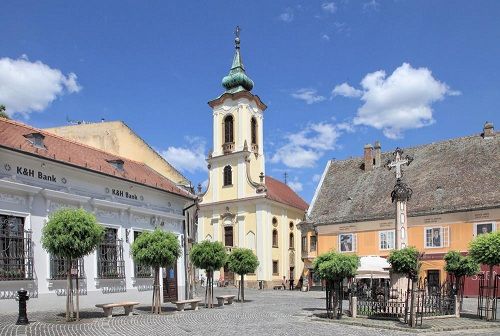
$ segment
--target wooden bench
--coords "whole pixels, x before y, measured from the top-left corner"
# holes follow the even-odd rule
[[[232,304],[233,300],[235,297],[235,295],[221,295],[223,296],[218,296],[216,297],[218,301],[218,305],[220,306],[224,306],[224,304],[227,300],[227,304]]]
[[[96,304],[95,306],[99,308],[102,308],[106,317],[111,318],[112,316],[112,311],[114,307],[124,307],[125,313],[125,315],[131,316],[132,314],[133,309],[135,305],[139,305],[139,302],[123,302],[119,303],[114,303]]]
[[[184,308],[186,304],[190,304],[191,305],[191,309],[196,310],[198,310],[198,303],[202,300],[200,299],[188,299],[190,300],[185,300],[173,301],[172,303],[177,305],[177,310],[180,311],[184,311]]]

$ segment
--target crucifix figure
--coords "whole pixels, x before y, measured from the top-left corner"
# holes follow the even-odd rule
[[[412,193],[412,189],[407,186],[402,180],[402,165],[409,165],[413,160],[413,158],[407,155],[404,159],[402,158],[403,150],[397,147],[394,153],[395,159],[392,161],[389,160],[386,165],[389,170],[396,167],[396,184],[391,194],[392,203],[396,203],[396,217],[395,240],[395,249],[400,249],[408,246],[408,240],[407,233],[408,229],[407,218],[407,202],[411,197]]]

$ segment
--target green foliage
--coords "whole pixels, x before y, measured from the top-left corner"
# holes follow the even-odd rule
[[[102,240],[105,232],[104,227],[98,223],[94,215],[82,209],[61,209],[51,214],[48,221],[42,230],[42,246],[50,253],[59,257],[75,259],[80,258],[91,253]]]
[[[474,260],[480,264],[485,264],[491,266],[500,265],[500,231],[478,235],[469,245],[469,254]]]
[[[181,248],[176,236],[170,232],[166,232],[160,229],[156,229],[152,232],[143,232],[136,238],[131,246],[131,253],[135,261],[140,264],[155,267],[160,267],[174,264],[175,260],[181,255]]]
[[[197,267],[209,271],[213,271],[221,268],[225,265],[227,257],[226,253],[225,248],[221,242],[211,242],[206,240],[194,245],[193,246],[190,253],[190,258],[193,264]]]
[[[477,274],[480,270],[480,265],[473,259],[469,256],[463,256],[460,252],[454,251],[450,251],[443,257],[446,262],[445,269],[446,272],[453,274],[457,277],[467,276],[471,276]]]
[[[6,112],[6,107],[4,105],[0,105],[0,118],[10,119],[9,115]]]
[[[228,258],[228,266],[229,270],[235,273],[242,275],[250,273],[254,273],[257,268],[259,264],[258,259],[251,249],[241,248],[234,248],[230,254]]]
[[[407,275],[410,279],[417,279],[420,267],[420,261],[422,254],[414,247],[407,247],[399,250],[393,250],[388,257],[388,261],[391,265],[393,272]]]
[[[315,259],[313,264],[314,272],[320,276],[320,278],[330,280],[341,280],[345,278],[351,278],[355,276],[358,268],[360,265],[360,260],[358,256],[353,254],[345,254],[334,252],[333,251],[322,254]]]

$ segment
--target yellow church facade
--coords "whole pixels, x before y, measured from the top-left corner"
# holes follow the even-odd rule
[[[303,270],[303,264],[300,253],[300,233],[296,225],[303,220],[308,205],[287,185],[265,174],[263,116],[266,106],[257,95],[252,94],[253,82],[246,74],[241,58],[239,37],[237,37],[235,54],[230,74],[223,79],[223,85],[226,90],[221,96],[209,102],[213,112],[213,149],[207,159],[209,174],[207,189],[202,193],[198,218],[198,241],[206,240],[222,242],[229,253],[234,247],[242,247],[252,249],[258,257],[260,263],[256,273],[247,276],[248,284],[252,286],[269,287],[282,284],[284,276],[286,280],[293,279],[297,283]],[[236,280],[233,274],[224,268],[215,277],[230,283]]]

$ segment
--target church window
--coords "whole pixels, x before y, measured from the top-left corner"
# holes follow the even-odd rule
[[[233,116],[231,115],[229,115],[225,117],[224,122],[224,143],[230,143],[234,142],[234,123]]]
[[[294,235],[295,234],[291,233],[289,235],[289,247],[290,249],[294,249]]]
[[[224,236],[225,246],[233,247],[233,227],[231,226],[227,226],[225,227],[224,228]]]
[[[279,275],[279,269],[278,260],[273,260],[272,263],[272,267],[273,275]]]
[[[272,246],[274,247],[278,247],[278,232],[275,228],[272,232]]]
[[[223,176],[223,184],[224,186],[228,186],[232,185],[232,170],[231,166],[226,166],[224,167]]]
[[[251,143],[253,144],[257,144],[257,122],[255,118],[253,116],[251,119]]]

